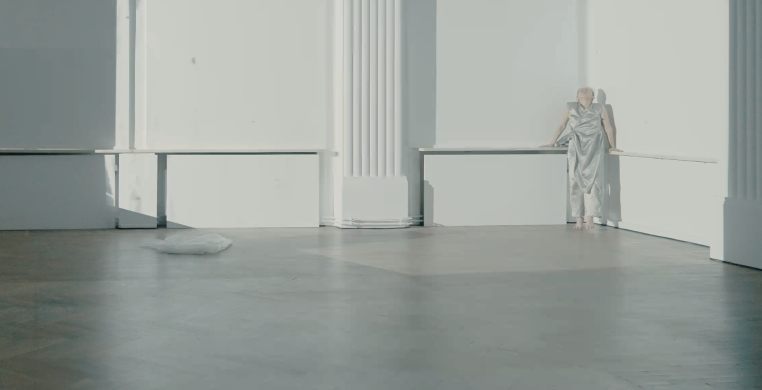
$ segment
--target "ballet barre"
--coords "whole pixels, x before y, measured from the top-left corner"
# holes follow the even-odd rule
[[[21,149],[1,148],[0,155],[6,156],[29,155],[110,155],[143,154],[178,155],[294,155],[305,154],[312,155],[324,153],[324,149],[242,149],[238,150],[232,149],[228,150],[224,149],[211,149],[207,150],[201,149],[62,149]]]

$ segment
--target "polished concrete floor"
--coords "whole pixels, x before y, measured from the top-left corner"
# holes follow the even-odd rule
[[[169,230],[135,231],[0,233],[0,389],[96,389],[100,390],[203,389],[306,389],[389,390],[393,389],[628,390],[762,389],[762,272],[710,261],[707,248],[615,229],[580,232],[565,226],[549,227],[440,228],[376,231],[343,231],[330,228],[319,229],[218,231],[235,240],[232,248],[220,254],[202,257],[161,255],[138,247],[146,240],[167,235]]]

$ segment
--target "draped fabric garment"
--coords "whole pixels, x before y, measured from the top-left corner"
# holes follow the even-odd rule
[[[607,144],[606,135],[602,125],[602,115],[603,105],[599,103],[593,103],[586,110],[577,102],[571,102],[567,104],[569,112],[569,120],[566,128],[557,142],[558,146],[568,146],[568,154],[569,174],[585,194],[591,194],[595,186],[601,188]]]

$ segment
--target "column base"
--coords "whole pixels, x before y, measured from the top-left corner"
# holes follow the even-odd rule
[[[724,213],[724,261],[735,264],[754,268],[762,269],[762,215],[762,202],[746,200],[727,198],[725,202]]]
[[[418,222],[409,216],[409,184],[406,177],[344,177],[342,185],[342,218],[334,221],[334,226],[341,228],[368,228],[375,229],[406,228]]]
[[[727,198],[723,196],[714,196],[712,199],[711,209],[707,210],[707,215],[711,226],[709,229],[710,235],[709,239],[710,243],[710,258],[714,260],[721,261],[725,261],[725,223],[724,212],[726,200]]]

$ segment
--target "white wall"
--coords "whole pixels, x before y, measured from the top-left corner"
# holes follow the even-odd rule
[[[436,146],[533,146],[546,143],[558,122],[563,103],[574,99],[575,88],[586,84],[603,91],[598,100],[608,105],[617,129],[618,147],[630,152],[722,159],[728,123],[728,3],[714,0],[623,0],[535,1],[531,2],[479,0],[475,1],[439,0],[437,4],[436,39]],[[715,200],[724,193],[721,167],[713,164],[612,156],[608,172],[611,210],[606,221],[628,229],[709,245],[713,240],[721,203]],[[489,184],[494,178],[483,174],[484,169],[473,169],[470,177]],[[476,208],[473,201],[463,207]]]
[[[607,103],[612,106],[618,129],[618,146],[625,151],[658,154],[718,158],[718,146],[728,126],[728,2],[713,0],[589,0],[588,32],[589,78],[592,87],[606,91]]]
[[[55,0],[0,1],[0,148],[110,148],[114,146],[116,86],[116,1],[88,0],[67,1]]]
[[[55,0],[0,1],[0,148],[112,148],[115,144],[116,74],[116,1],[88,0],[65,1]],[[1,230],[115,228],[114,156],[2,156],[0,160],[0,224]]]
[[[717,164],[664,160],[612,155],[608,158],[607,173],[607,198],[605,202],[607,211],[608,223],[613,226],[659,236],[710,246],[718,216],[716,213],[722,205],[715,202],[711,184],[707,179],[717,175]]]
[[[221,1],[137,0],[26,0],[0,2],[0,148],[63,148],[94,149],[130,146],[132,137],[136,146],[172,149],[323,148],[330,122],[330,91],[329,0],[225,0]],[[105,211],[96,211],[113,198],[113,185],[107,194],[105,175],[103,157],[78,156],[56,157],[8,157],[1,173],[8,183],[17,183],[1,191],[4,198],[15,198],[0,204],[3,229],[114,227],[114,205]],[[311,182],[319,180],[318,156],[309,156],[308,168],[290,169],[306,156],[280,156],[288,161],[250,159],[263,163],[239,173],[257,183],[256,171],[269,169],[280,174],[275,180],[295,185],[277,187],[280,195],[262,203],[256,212],[284,210],[276,219],[264,217],[257,223],[278,226],[294,223],[293,215],[308,209],[300,218],[318,224],[310,204],[320,196],[311,192]],[[120,217],[123,227],[144,227],[155,224],[157,215],[150,204],[163,203],[149,187],[136,196],[136,183],[156,183],[156,161],[138,170],[125,169]],[[135,131],[130,135],[130,88],[136,88]],[[130,28],[135,35],[135,78],[130,74]],[[181,198],[199,206],[191,185],[187,196],[179,197],[175,187],[173,206]],[[220,191],[210,203],[214,204],[237,195]],[[220,157],[202,157],[209,170],[215,168]],[[149,223],[137,223],[134,217],[147,217]],[[226,182],[218,188],[241,189]],[[306,183],[293,184],[309,173]],[[240,206],[251,212],[249,200]],[[138,9],[130,16],[131,4]]]
[[[582,80],[580,48],[581,19],[580,2],[569,0],[514,1],[478,0],[438,0],[437,5],[437,47],[436,146],[536,146],[548,143],[560,119],[565,103],[574,99]]]
[[[597,97],[608,105],[617,129],[617,146],[627,152],[720,159],[728,126],[728,2],[712,0],[643,0],[637,1],[615,0],[589,0],[587,22],[588,79],[593,89],[605,91]],[[619,205],[610,211],[609,217],[622,227],[653,234],[709,245],[712,241],[713,230],[721,204],[715,197],[726,192],[718,165],[699,163],[611,156],[609,174],[612,196],[608,203]]]
[[[722,158],[728,119],[728,31],[727,2],[712,0],[544,0],[540,1],[456,0],[415,0],[405,2],[404,122],[410,147],[453,146],[534,146],[548,142],[565,102],[574,99],[575,88],[585,84],[604,90],[618,129],[619,146],[629,152]],[[148,147],[173,149],[318,148],[334,146],[332,97],[331,0],[221,0],[217,1],[137,0],[137,128]],[[128,80],[124,58],[124,22],[117,24],[117,1],[83,0],[25,0],[0,3],[0,147],[111,148],[115,143],[115,106],[120,102],[120,129],[124,133],[124,88]],[[673,232],[669,237],[698,237],[697,243],[711,234],[674,221],[693,219],[709,206],[700,196],[685,204],[675,197],[658,197],[659,191],[706,191],[724,197],[720,182],[721,171],[703,163],[679,163],[622,157],[618,169],[622,226],[645,226],[639,230]],[[332,216],[332,190],[343,183],[334,177],[332,154],[322,174],[324,216]],[[416,154],[411,154],[408,167],[410,215],[418,215],[418,172]],[[495,181],[494,176],[474,167],[470,180]],[[9,177],[25,177],[30,168],[18,166],[19,172],[6,172]]]
[[[422,46],[409,51],[409,96],[416,98],[408,104],[411,147],[535,147],[548,143],[560,120],[565,103],[575,98],[577,88],[584,84],[586,58],[583,54],[584,1],[572,0],[512,1],[479,0],[438,0],[429,8],[419,5],[411,9],[422,24],[409,20],[410,47]],[[566,219],[564,179],[566,172],[563,156],[483,156],[462,155],[458,156],[427,156],[424,215],[428,224],[453,225],[534,224],[564,223]],[[418,211],[418,192],[411,194],[411,214]],[[413,159],[412,183],[418,180],[417,160]],[[437,18],[429,24],[427,15],[433,7]],[[528,162],[540,164],[522,172]],[[430,56],[435,58],[434,65],[426,65]],[[422,71],[427,66],[433,81]],[[433,40],[428,34],[432,29],[434,33]],[[435,50],[430,54],[432,40]]]
[[[161,149],[322,149],[330,142],[331,116],[331,0],[221,0],[212,2],[197,0],[152,0],[138,5],[137,86],[136,138],[144,137],[146,147]],[[169,224],[203,227],[317,226],[320,216],[314,214],[312,201],[318,202],[322,194],[312,191],[312,184],[324,180],[322,197],[331,198],[329,177],[318,169],[322,160],[317,156],[279,156],[169,156],[166,212]],[[208,191],[198,191],[198,172],[208,172],[210,183],[217,183]],[[331,213],[330,201],[321,203],[325,213]],[[231,170],[239,174],[219,173],[215,170]],[[325,159],[321,163],[328,168],[332,161]],[[229,160],[246,162],[227,164]]]
[[[154,0],[144,3],[147,29],[146,55],[147,92],[144,98],[147,112],[145,128],[149,148],[182,148],[219,149],[323,147],[330,113],[330,2],[326,0],[226,0],[207,1],[193,0]]]

